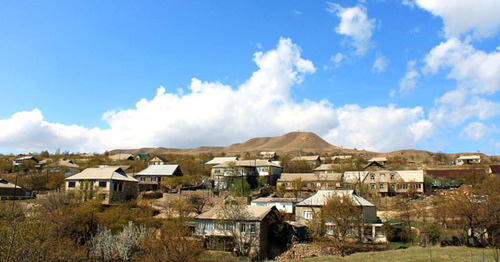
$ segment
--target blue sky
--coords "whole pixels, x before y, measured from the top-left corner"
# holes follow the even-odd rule
[[[276,136],[294,130],[312,131],[338,146],[383,151],[412,148],[434,151],[500,153],[499,113],[500,67],[500,4],[494,0],[433,2],[428,0],[382,1],[342,1],[71,1],[3,1],[0,7],[0,152],[18,152],[62,149],[76,151],[100,151],[116,148],[130,148],[147,146],[190,147],[205,145],[226,145],[258,136]]]

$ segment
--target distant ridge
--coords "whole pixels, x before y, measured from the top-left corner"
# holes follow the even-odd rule
[[[112,154],[119,153],[130,153],[135,154],[139,153],[162,154],[166,154],[170,153],[175,154],[191,154],[210,153],[219,154],[223,152],[227,154],[234,154],[246,152],[253,153],[264,151],[275,151],[282,154],[297,153],[301,152],[304,153],[359,153],[361,152],[351,149],[345,149],[330,144],[317,135],[311,132],[291,132],[284,135],[276,137],[263,137],[253,138],[243,143],[237,143],[224,147],[215,147],[205,146],[189,149],[163,148],[164,147],[154,148],[126,149],[116,149],[108,152]]]
[[[435,153],[423,150],[408,149],[381,153],[338,147],[330,144],[317,135],[311,132],[292,132],[276,137],[264,137],[252,138],[243,143],[236,143],[226,147],[208,146],[203,146],[189,149],[169,148],[160,147],[156,148],[124,149],[117,149],[109,151],[110,154],[123,153],[127,153],[136,154],[140,153],[161,154],[180,154],[193,155],[205,153],[219,154],[224,153],[231,155],[241,154],[247,152],[254,154],[263,151],[274,151],[281,155],[287,154],[292,155],[317,153],[318,154],[340,154],[363,155],[367,157],[377,156],[400,157],[411,159],[418,161],[432,157]],[[447,154],[453,159],[462,154],[454,153],[456,154]],[[486,155],[479,153],[474,153],[484,156]],[[472,154],[470,153],[461,153],[464,154]]]

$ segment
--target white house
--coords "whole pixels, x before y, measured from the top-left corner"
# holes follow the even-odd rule
[[[260,197],[262,198],[258,198],[251,201],[251,205],[254,206],[274,206],[280,211],[287,213],[293,214],[295,210],[295,204],[301,201],[302,201],[302,199],[290,198],[280,198],[264,197]]]
[[[473,164],[480,163],[481,161],[481,157],[478,155],[469,155],[467,156],[460,156],[456,159],[455,164],[458,165],[469,164]]]

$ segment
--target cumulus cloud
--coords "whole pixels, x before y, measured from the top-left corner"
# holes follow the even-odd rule
[[[426,0],[403,0],[403,3],[413,7],[417,6],[433,14],[442,18],[444,25],[444,30],[446,37],[459,37],[463,35],[470,35],[475,38],[481,38],[493,36],[500,31],[500,17],[498,13],[500,9],[500,1],[496,0],[448,0],[444,1]]]
[[[336,33],[346,36],[351,42],[356,49],[355,54],[360,55],[364,55],[373,45],[371,40],[372,32],[375,27],[375,19],[368,19],[367,11],[364,6],[359,4],[353,7],[343,7],[335,3],[328,3],[328,11],[340,18],[340,24],[335,29]]]
[[[480,50],[476,50],[473,46],[468,43],[455,38],[451,38],[446,41],[441,43],[435,47],[426,55],[425,60],[426,64],[424,68],[424,72],[429,73],[437,73],[440,69],[449,68],[450,70],[448,77],[457,80],[461,86],[469,88],[472,93],[479,94],[483,93],[488,94],[497,93],[500,89],[500,63],[500,50],[493,51],[489,53]]]
[[[314,73],[316,69],[312,61],[302,58],[300,48],[289,39],[281,38],[276,48],[265,52],[255,52],[253,59],[258,68],[244,83],[234,88],[220,82],[208,82],[193,78],[186,92],[168,93],[164,87],[158,88],[156,96],[150,100],[140,99],[133,108],[122,110],[111,110],[101,115],[110,127],[102,129],[51,123],[44,120],[40,110],[16,113],[9,119],[0,120],[0,148],[20,150],[36,150],[61,148],[73,150],[93,150],[100,151],[117,148],[157,147],[193,147],[203,145],[226,145],[257,136],[279,135],[296,129],[312,131],[325,138],[331,143],[375,150],[389,150],[409,147],[432,134],[432,125],[423,118],[423,111],[420,107],[410,108],[396,108],[395,106],[362,108],[356,105],[349,105],[336,109],[328,100],[312,101],[307,100],[295,101],[291,96],[293,87],[302,83],[305,75]]]
[[[380,73],[384,71],[386,71],[385,70],[389,63],[389,59],[386,58],[386,57],[379,53],[377,53],[376,56],[376,58],[373,64],[372,68],[372,72]]]
[[[479,140],[483,138],[488,133],[497,131],[496,127],[494,126],[489,127],[483,123],[479,122],[471,122],[462,130],[461,135],[463,137],[470,140]]]
[[[412,60],[407,63],[407,71],[405,75],[400,81],[399,85],[400,87],[398,92],[402,95],[406,95],[408,94],[415,89],[417,81],[417,80],[420,76],[416,68],[416,60]]]
[[[347,105],[337,109],[339,125],[330,131],[326,137],[330,141],[337,145],[341,145],[345,147],[355,147],[359,149],[376,150],[388,151],[389,150],[406,148],[432,135],[434,131],[434,125],[429,121],[424,119],[424,111],[421,107],[409,108],[397,108],[392,105],[385,107],[372,107],[362,108],[357,105]]]

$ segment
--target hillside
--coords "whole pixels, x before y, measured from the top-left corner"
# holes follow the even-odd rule
[[[292,132],[276,137],[261,137],[249,139],[245,142],[232,144],[226,147],[204,146],[189,149],[169,148],[160,147],[156,148],[124,149],[116,149],[109,152],[110,154],[123,153],[130,153],[135,154],[139,153],[162,154],[188,154],[192,155],[204,153],[220,154],[224,153],[232,155],[239,154],[246,152],[253,154],[263,151],[275,151],[280,155],[288,154],[292,155],[296,155],[300,152],[305,154],[309,153],[328,154],[332,155],[337,154],[363,155],[365,157],[383,156],[390,157],[399,157],[419,162],[432,158],[435,153],[422,150],[409,149],[390,152],[379,153],[338,147],[330,144],[316,134],[309,132]],[[452,159],[456,158],[460,154],[446,154]],[[480,153],[486,159],[490,158]]]

